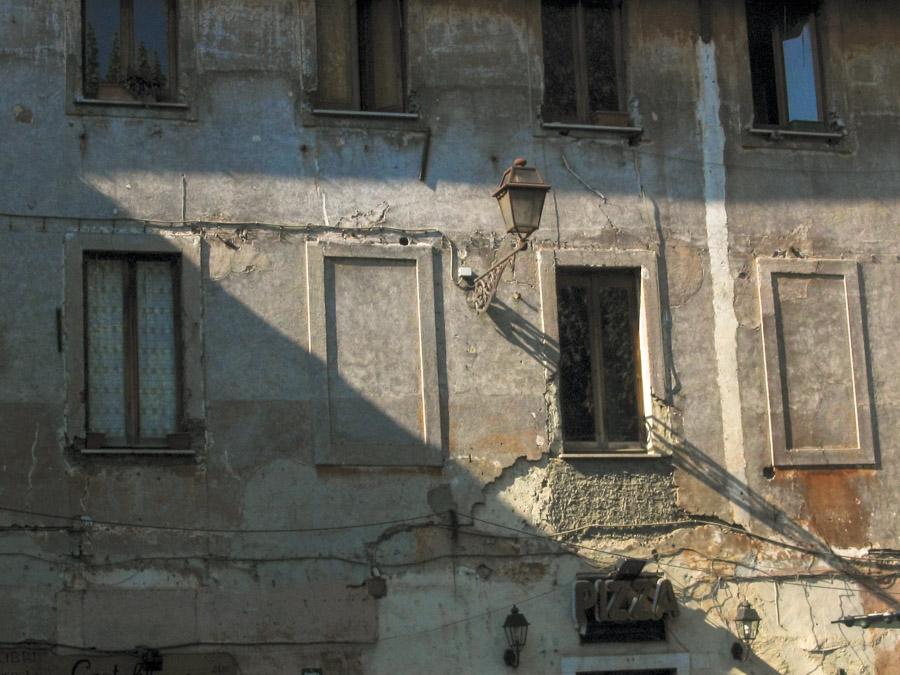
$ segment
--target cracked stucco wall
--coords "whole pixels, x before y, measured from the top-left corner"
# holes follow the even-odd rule
[[[521,672],[559,672],[562,657],[630,651],[626,646],[581,646],[571,625],[569,596],[575,573],[612,567],[621,555],[643,556],[674,582],[683,608],[668,642],[637,651],[690,654],[694,673],[890,673],[899,644],[889,631],[832,625],[837,616],[891,609],[900,589],[890,578],[867,588],[859,580],[891,569],[838,558],[898,547],[895,491],[900,477],[893,439],[900,429],[894,342],[900,327],[893,307],[900,288],[896,231],[898,146],[894,51],[899,27],[890,2],[829,1],[827,77],[850,136],[841,144],[767,144],[745,137],[750,112],[742,2],[711,3],[711,46],[700,43],[697,4],[668,0],[629,2],[629,106],[646,131],[636,145],[618,136],[548,132],[536,123],[541,78],[539,4],[506,1],[409,2],[410,75],[422,112],[414,126],[314,120],[307,109],[309,1],[196,0],[196,79],[191,120],[65,114],[65,0],[11,0],[0,9],[0,63],[7,83],[0,91],[0,243],[0,292],[7,309],[0,323],[0,506],[0,560],[7,611],[0,613],[0,641],[41,640],[118,648],[209,641],[235,656],[242,673],[292,672],[318,666],[328,673],[503,672],[501,621],[517,602],[533,624]],[[197,236],[202,248],[206,446],[196,458],[86,458],[69,448],[65,436],[65,352],[58,351],[55,314],[64,305],[64,235],[78,232]],[[674,457],[660,460],[567,462],[560,460],[553,379],[547,368],[536,255],[529,249],[505,275],[491,313],[476,318],[454,276],[461,263],[481,272],[508,249],[491,192],[511,158],[526,156],[553,186],[535,244],[585,249],[657,251],[667,389],[655,403]],[[373,247],[397,244],[401,236],[434,246],[443,467],[316,467],[305,255],[308,240],[325,239]],[[773,255],[845,258],[860,262],[880,463],[876,469],[791,470],[764,477],[770,461],[755,257]],[[729,618],[745,596],[764,616],[753,662],[732,661]],[[370,579],[385,579],[387,596],[369,593]],[[70,515],[77,520],[47,518],[22,511]]]

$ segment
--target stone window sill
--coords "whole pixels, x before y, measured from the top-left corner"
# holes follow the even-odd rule
[[[130,108],[172,109],[185,110],[189,108],[188,103],[178,102],[160,102],[156,101],[150,102],[100,99],[94,99],[90,98],[76,97],[74,102],[78,105]]]
[[[192,449],[188,449],[152,448],[128,447],[120,447],[116,448],[110,447],[108,448],[84,448],[79,451],[82,455],[156,455],[177,456],[195,455],[197,451]]]
[[[654,452],[650,452],[634,449],[636,450],[626,450],[611,452],[564,452],[558,455],[558,459],[566,461],[579,460],[607,460],[611,459],[616,460],[652,460],[667,459],[669,455]]]
[[[315,108],[311,111],[314,116],[331,117],[338,117],[364,119],[405,120],[409,120],[414,121],[419,119],[418,113],[398,112],[372,111],[347,110],[339,109],[323,109]]]
[[[769,140],[776,141],[783,139],[819,139],[829,141],[836,141],[844,139],[847,134],[845,130],[835,131],[810,131],[780,128],[751,127],[746,130],[750,135],[765,137]]]

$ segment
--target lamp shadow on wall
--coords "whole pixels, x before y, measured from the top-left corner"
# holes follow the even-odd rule
[[[653,442],[669,452],[674,466],[723,497],[761,524],[786,540],[783,544],[800,552],[812,555],[826,563],[836,571],[845,575],[888,606],[895,609],[900,607],[900,600],[884,590],[871,576],[870,570],[865,569],[864,565],[837,554],[825,540],[813,532],[811,528],[795,520],[785,512],[731,473],[703,451],[661,420],[653,418],[650,425]]]

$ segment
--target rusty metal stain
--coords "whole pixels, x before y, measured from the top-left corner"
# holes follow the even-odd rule
[[[875,675],[900,675],[900,642],[894,643],[893,648],[878,650],[875,657],[874,670]]]
[[[870,512],[863,504],[867,493],[867,484],[875,478],[873,470],[855,469],[835,470],[794,470],[782,472],[791,476],[791,482],[802,492],[806,519],[810,527],[831,546],[850,547],[861,547],[868,543]]]

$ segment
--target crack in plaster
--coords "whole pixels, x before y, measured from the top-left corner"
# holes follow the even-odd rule
[[[30,449],[31,459],[31,465],[27,477],[28,489],[26,493],[26,496],[32,492],[33,486],[33,475],[36,468],[37,460],[36,451],[39,434],[39,423],[36,422],[33,442]]]

